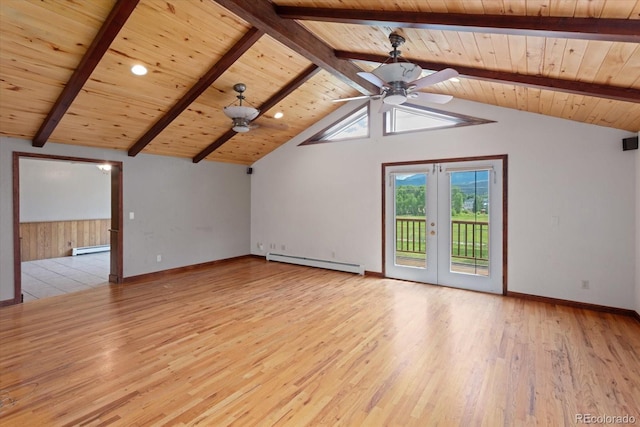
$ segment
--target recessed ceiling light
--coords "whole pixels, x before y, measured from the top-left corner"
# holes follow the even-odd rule
[[[277,112],[274,114],[274,118],[277,119],[279,119],[283,117],[284,114],[281,112]]]
[[[141,76],[147,74],[147,68],[144,66],[139,64],[135,64],[137,65],[132,66],[131,71],[133,74]]]

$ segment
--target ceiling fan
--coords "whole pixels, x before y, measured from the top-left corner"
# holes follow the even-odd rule
[[[236,98],[238,99],[223,109],[224,114],[232,120],[232,130],[239,133],[245,133],[255,128],[262,127],[280,130],[285,130],[289,128],[286,124],[278,124],[268,123],[262,120],[258,123],[253,121],[260,115],[260,111],[249,104],[244,95],[247,86],[243,83],[237,83],[232,87],[237,93]],[[243,102],[245,102],[250,105],[243,105]]]
[[[445,103],[454,98],[449,95],[420,92],[418,90],[447,80],[458,76],[458,72],[450,67],[421,78],[422,68],[415,64],[408,62],[398,62],[402,52],[397,48],[405,43],[405,38],[395,32],[388,35],[393,49],[389,54],[392,62],[386,62],[371,72],[359,72],[358,75],[380,88],[380,94],[360,96],[335,100],[336,102],[367,98],[372,99],[382,99],[383,105],[382,111],[389,110],[392,106],[402,104],[410,98],[416,98],[425,102]]]
[[[252,120],[254,120],[260,114],[259,110],[251,106],[243,105],[243,101],[247,98],[243,95],[246,90],[246,85],[243,83],[237,83],[232,88],[238,93],[236,97],[238,100],[238,105],[231,105],[224,107],[223,111],[226,116],[232,119],[232,128],[235,132],[242,133],[248,132],[251,128],[250,125]]]

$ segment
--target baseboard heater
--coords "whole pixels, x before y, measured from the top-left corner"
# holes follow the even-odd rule
[[[265,256],[268,261],[274,261],[321,268],[354,273],[364,275],[364,266],[356,264],[347,263],[325,260],[288,255],[269,253]]]
[[[72,256],[76,256],[79,255],[92,253],[105,252],[110,251],[110,245],[98,245],[96,246],[90,246],[84,247],[72,248]]]

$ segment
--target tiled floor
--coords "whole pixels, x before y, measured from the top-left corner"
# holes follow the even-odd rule
[[[110,263],[110,252],[90,254],[25,262],[22,262],[22,290],[24,302],[102,286],[108,284],[108,279]]]

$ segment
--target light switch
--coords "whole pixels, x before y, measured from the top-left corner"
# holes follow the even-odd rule
[[[129,219],[132,220],[134,219],[134,212],[129,212]]]

